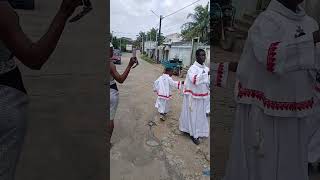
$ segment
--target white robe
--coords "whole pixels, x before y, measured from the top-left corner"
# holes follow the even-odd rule
[[[155,105],[155,106],[158,110],[159,113],[164,114],[169,112],[170,110],[170,102],[169,102],[172,97],[172,88],[175,88],[180,89],[181,87],[181,82],[179,81],[174,81],[168,74],[164,74],[158,78],[154,83],[154,87],[153,85],[154,90],[157,94],[157,99]]]
[[[210,113],[210,91],[209,87],[210,81],[208,73],[210,69],[204,65],[200,65],[197,61],[189,68],[185,82],[184,89],[184,97],[183,102],[182,109],[179,121],[179,130],[188,133],[195,138],[202,137],[209,137],[209,123],[205,113]],[[228,74],[228,63],[216,63],[212,65],[214,67],[213,71],[214,85],[221,87],[226,85],[227,78]]]
[[[236,94],[237,108],[229,159],[224,180],[293,180],[307,180],[308,145],[311,136],[310,127],[310,121],[315,118],[319,110],[319,101],[315,77],[319,67],[318,47],[314,45],[312,33],[318,29],[317,23],[311,18],[307,16],[300,6],[298,13],[294,13],[276,0],[272,0],[266,11],[260,14],[249,31],[248,38],[238,67],[237,74]]]
[[[210,94],[206,99],[206,104],[207,102],[206,109],[206,113],[209,114],[210,112]],[[209,76],[209,83],[207,85],[209,92],[210,90],[210,74]]]

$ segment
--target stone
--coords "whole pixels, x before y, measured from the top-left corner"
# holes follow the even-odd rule
[[[147,145],[152,147],[159,146],[159,143],[153,140],[148,140],[146,143]]]

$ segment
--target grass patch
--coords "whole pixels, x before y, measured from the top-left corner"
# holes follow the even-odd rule
[[[147,56],[147,55],[144,54],[140,56],[141,58],[142,59],[147,62],[152,63],[150,64],[155,64],[155,61]]]

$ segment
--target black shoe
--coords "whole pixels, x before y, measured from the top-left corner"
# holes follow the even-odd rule
[[[160,116],[160,120],[165,121],[165,115],[161,113]]]
[[[200,143],[199,138],[195,138],[191,136],[190,135],[191,140],[195,143],[193,144],[199,145]]]

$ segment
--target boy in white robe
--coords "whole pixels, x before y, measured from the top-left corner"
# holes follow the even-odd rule
[[[172,88],[181,89],[183,82],[179,81],[174,81],[172,78],[173,73],[173,69],[171,68],[166,67],[165,70],[164,74],[159,77],[154,83],[154,92],[158,93],[157,94],[157,99],[155,105],[155,106],[160,114],[160,119],[164,121],[167,114],[170,110],[170,102],[169,102],[172,97]]]
[[[205,51],[202,49],[198,49],[196,52],[196,62],[189,68],[185,82],[184,87],[184,97],[183,101],[182,110],[179,121],[179,127],[180,131],[184,132],[189,134],[192,141],[197,145],[200,144],[199,137],[209,137],[209,123],[206,114],[210,113],[210,90],[209,86],[210,82],[209,75],[209,68],[204,64],[206,57]],[[229,70],[235,71],[237,63],[231,63],[231,67],[228,63],[213,63],[213,71],[214,85],[220,87],[225,86],[227,79]]]
[[[316,75],[319,70],[319,57],[318,53],[319,29],[317,22],[307,15],[300,4],[303,0],[272,0],[266,10],[260,14],[249,31],[247,40],[239,64],[237,71],[236,97],[237,107],[229,160],[224,180],[308,180],[308,146],[311,135],[308,120],[315,118],[319,110],[319,91],[316,85]]]

